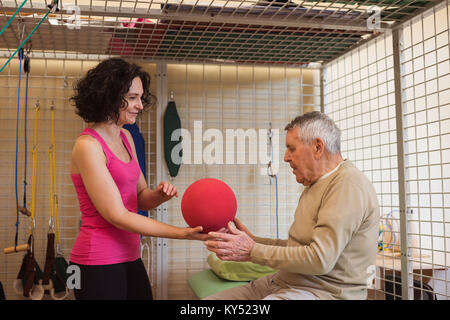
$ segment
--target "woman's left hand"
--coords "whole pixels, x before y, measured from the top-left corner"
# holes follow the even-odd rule
[[[173,196],[178,197],[178,192],[176,187],[170,183],[165,181],[163,181],[159,183],[160,184],[156,187],[155,192],[157,193],[161,203],[170,200]]]

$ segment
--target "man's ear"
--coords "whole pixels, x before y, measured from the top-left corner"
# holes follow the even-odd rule
[[[317,159],[319,159],[323,154],[325,150],[325,146],[323,140],[320,138],[316,138],[313,142],[313,149],[314,157]]]

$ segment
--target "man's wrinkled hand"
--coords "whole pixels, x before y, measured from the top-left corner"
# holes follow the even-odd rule
[[[237,229],[231,221],[228,224],[229,233],[219,232],[210,232],[207,234],[214,238],[213,239],[205,241],[205,245],[209,251],[216,253],[219,259],[226,261],[250,261],[250,254],[255,242],[246,232]]]

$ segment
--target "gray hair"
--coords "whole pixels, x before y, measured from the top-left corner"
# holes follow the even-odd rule
[[[316,111],[306,113],[293,119],[285,128],[287,132],[295,127],[299,128],[299,139],[304,143],[311,144],[315,138],[319,138],[323,140],[326,148],[331,154],[336,154],[340,153],[340,142],[341,132],[332,119],[323,113]]]

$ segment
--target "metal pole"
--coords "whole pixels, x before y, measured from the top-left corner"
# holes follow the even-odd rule
[[[167,176],[163,160],[164,159],[163,148],[163,116],[167,103],[167,65],[164,63],[158,63],[156,76],[157,82],[157,98],[158,98],[156,114],[156,131],[157,135],[156,144],[156,177],[155,186],[159,185],[159,182],[167,180]],[[156,299],[165,300],[168,298],[167,286],[168,288],[168,239],[164,238],[157,238],[157,272],[156,276],[157,282]],[[168,208],[167,201],[156,208],[156,219],[161,222],[168,223]]]
[[[324,83],[325,79],[324,74],[324,67],[323,64],[320,70],[320,111],[323,113],[325,113],[325,109],[324,92]]]
[[[403,125],[403,103],[402,98],[403,94],[401,82],[401,63],[400,59],[401,53],[401,48],[400,31],[397,29],[392,32],[393,48],[394,70],[395,98],[396,120],[397,146],[398,180],[399,199],[400,219],[401,262],[402,296],[402,300],[409,300],[413,299],[413,277],[411,272],[412,268],[409,229],[409,220],[406,202],[406,187],[405,178]]]

